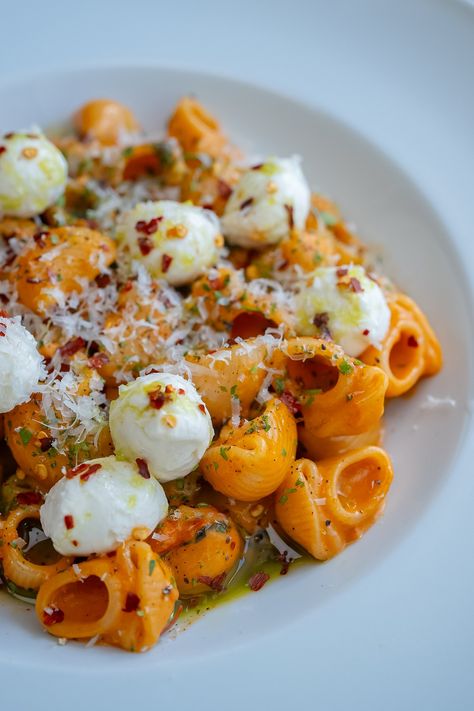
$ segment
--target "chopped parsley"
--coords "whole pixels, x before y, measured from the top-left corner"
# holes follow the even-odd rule
[[[19,434],[22,444],[26,446],[30,441],[32,437],[32,432],[28,429],[24,427],[20,429]]]

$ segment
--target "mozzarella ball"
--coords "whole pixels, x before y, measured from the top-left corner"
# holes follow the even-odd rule
[[[214,432],[209,414],[193,384],[179,376],[166,373],[156,373],[140,377],[119,389],[119,397],[110,404],[110,430],[118,455],[133,461],[138,458],[145,460],[151,473],[162,483],[186,476],[196,467],[212,440]]]
[[[134,529],[144,528],[151,532],[168,513],[168,502],[162,486],[145,471],[145,475],[140,474],[137,464],[118,460],[115,455],[91,460],[79,465],[56,483],[46,496],[45,502],[40,510],[40,518],[44,533],[51,539],[55,549],[63,555],[86,555],[103,553],[115,550],[119,544],[131,536]]]
[[[54,204],[64,191],[67,178],[67,163],[61,152],[43,134],[29,133],[10,133],[0,138],[0,215],[26,218],[41,214],[45,209]]]
[[[362,266],[349,266],[347,267],[322,267],[315,270],[309,284],[302,285],[295,298],[296,328],[298,335],[315,336],[328,336],[341,346],[348,355],[358,357],[369,345],[380,347],[390,325],[390,311],[383,292],[376,282],[369,278]]]
[[[219,247],[223,240],[220,234],[218,218],[211,212],[189,204],[163,200],[163,201],[139,203],[124,216],[118,228],[117,237],[120,242],[127,247],[131,256],[142,263],[153,277],[165,279],[171,285],[178,286],[190,283],[216,263],[219,255]]]
[[[221,222],[224,235],[229,243],[248,248],[258,249],[277,243],[287,236],[293,227],[300,230],[304,228],[310,207],[310,189],[302,172],[299,158],[294,157],[287,159],[268,159],[265,163],[253,167],[243,174],[234,189],[226,205]]]
[[[38,353],[36,341],[29,331],[22,326],[20,317],[9,318],[0,314],[0,413],[8,412],[18,405],[29,400],[31,394],[37,390],[38,381],[45,376],[42,356]]]

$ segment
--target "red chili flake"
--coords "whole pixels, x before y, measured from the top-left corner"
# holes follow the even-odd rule
[[[91,475],[98,471],[101,467],[102,465],[99,463],[95,463],[97,464],[89,465],[86,471],[81,474],[80,475],[80,480],[83,481],[87,481]]]
[[[206,409],[204,404],[200,403],[198,406],[200,411],[204,414],[206,413]]]
[[[146,460],[141,458],[136,458],[136,462],[138,469],[139,474],[145,479],[150,479],[151,475]]]
[[[407,340],[407,344],[408,346],[413,348],[417,348],[419,344],[418,343],[417,339],[412,335],[410,335]]]
[[[161,265],[162,272],[165,273],[168,271],[171,264],[174,258],[167,254],[163,254],[162,256]]]
[[[133,287],[133,282],[130,280],[128,280],[123,286],[121,289],[121,292],[126,292],[130,291]]]
[[[280,396],[280,400],[285,404],[293,415],[301,414],[301,408],[300,404],[294,395],[288,391],[284,391]]]
[[[1,311],[0,309],[0,318],[9,318],[8,312],[7,311],[2,309]]]
[[[178,390],[178,394],[180,395],[184,395],[185,393],[185,389],[183,388],[179,388]]]
[[[356,293],[362,293],[364,290],[360,282],[357,278],[353,277],[351,277],[349,282],[351,290]]]
[[[240,205],[239,209],[242,210],[243,210],[252,205],[254,201],[254,199],[253,197],[249,197],[249,198],[243,201]]]
[[[88,463],[85,462],[80,464],[73,468],[69,469],[66,473],[66,478],[72,478],[87,470],[89,466]]]
[[[49,612],[45,610],[43,612],[43,624],[46,626],[51,626],[55,624],[60,623],[64,620],[64,612],[58,608],[51,607]]]
[[[6,335],[6,331],[0,330],[0,337],[5,337]],[[0,327],[1,328],[3,328],[3,323]]]
[[[95,279],[96,285],[100,288],[104,288],[110,284],[111,282],[111,278],[109,274],[99,274]]]
[[[69,357],[73,355],[86,345],[85,341],[81,336],[76,338],[72,339],[59,349],[61,356],[65,357]]]
[[[36,233],[35,233],[33,237],[34,240],[36,244],[42,248],[44,248],[46,245],[44,238],[48,236],[50,232],[46,231],[40,231]]]
[[[65,515],[64,518],[64,523],[67,530],[71,530],[74,526],[74,519],[72,515]]]
[[[165,395],[160,388],[155,390],[148,393],[148,396],[150,404],[153,408],[158,410],[162,408],[166,401]]]
[[[79,547],[77,546],[79,545],[77,539],[76,541],[75,539],[71,541],[73,546],[75,547]]]
[[[140,600],[139,596],[134,593],[127,593],[125,605],[122,611],[127,612],[131,612],[135,611],[139,608]]]
[[[224,588],[224,583],[226,576],[225,572],[219,575],[212,578],[209,576],[198,576],[197,581],[208,586],[213,590],[217,592],[221,592]]]
[[[294,224],[294,209],[292,205],[285,204],[284,206],[286,211],[287,211],[289,228],[293,230]]]
[[[234,541],[233,540],[230,544],[230,549],[233,550],[234,550],[236,546],[236,542]]]
[[[369,329],[364,329],[363,334],[365,336],[369,335],[370,332]]]
[[[138,245],[141,253],[144,256],[148,255],[153,249],[154,246],[152,241],[147,237],[139,237],[137,241],[138,241]]]
[[[43,280],[37,277],[30,277],[26,279],[26,282],[32,284],[37,284],[42,283]]]
[[[288,555],[288,551],[284,551],[279,555],[277,559],[281,564],[280,575],[286,575],[288,572],[290,564],[293,562],[293,558],[289,558]]]
[[[262,168],[264,164],[265,163],[260,163],[251,167],[251,170],[258,170]]]
[[[0,146],[0,154],[3,154],[7,150],[5,146]]]
[[[254,574],[249,580],[249,586],[252,591],[259,591],[263,587],[270,577],[267,573],[261,571]]]
[[[149,236],[155,233],[158,229],[158,223],[163,219],[162,215],[157,217],[151,218],[148,222],[143,220],[138,221],[135,226],[136,231]]]
[[[174,392],[175,390],[175,389],[171,384],[167,384],[165,387],[165,392],[166,394],[170,394]]]
[[[217,189],[220,197],[226,199],[231,195],[232,191],[232,187],[225,181],[219,178],[217,184]]]
[[[43,502],[43,496],[39,492],[31,491],[21,492],[16,495],[17,503],[20,505],[26,505],[26,506],[39,504]]]
[[[341,278],[347,275],[348,273],[348,268],[344,267],[343,267],[336,269],[336,274],[338,278]]]
[[[39,439],[40,446],[40,450],[43,452],[47,452],[53,445],[54,439],[51,437],[43,437]]]
[[[90,357],[88,361],[90,367],[92,368],[99,369],[108,363],[109,363],[109,358],[107,354],[102,352],[99,352]]]

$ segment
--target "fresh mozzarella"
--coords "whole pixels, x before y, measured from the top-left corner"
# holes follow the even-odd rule
[[[299,159],[294,157],[287,159],[268,159],[265,163],[255,166],[244,173],[235,187],[226,205],[224,215],[221,221],[224,235],[229,243],[243,247],[259,249],[277,243],[287,236],[292,227],[303,230],[310,208],[310,190],[301,169]]]
[[[347,354],[356,357],[371,345],[379,348],[390,326],[390,311],[383,292],[377,283],[368,277],[362,266],[349,266],[347,267],[321,267],[315,271],[309,284],[303,283],[295,298],[296,327],[298,335],[328,335],[343,348]]]
[[[110,414],[110,429],[117,453],[126,459],[133,460],[139,458],[145,460],[151,473],[162,483],[185,476],[196,467],[212,440],[214,434],[210,416],[193,384],[177,375],[165,373],[155,373],[141,377],[130,383],[120,387],[118,398],[111,403]]]
[[[53,204],[64,193],[67,177],[67,163],[61,152],[44,135],[37,133],[9,133],[0,138],[0,215],[26,218],[36,216]]]
[[[140,470],[136,463],[120,461],[114,455],[89,461],[78,466],[55,484],[49,492],[40,511],[41,523],[45,534],[51,538],[54,548],[63,555],[86,555],[104,553],[116,549],[119,544],[131,536],[134,530],[143,528],[151,532],[167,514],[168,508],[167,498],[161,485],[144,470]]]
[[[165,279],[171,285],[178,286],[190,283],[216,263],[219,255],[219,247],[223,241],[221,236],[218,218],[211,212],[189,204],[163,200],[163,201],[139,203],[131,210],[125,214],[117,233],[118,240],[126,247],[133,258],[143,263],[152,276]]]
[[[8,412],[18,405],[27,401],[38,386],[38,382],[45,374],[42,358],[37,349],[36,341],[29,331],[22,326],[20,317],[9,318],[0,314],[0,413]]]

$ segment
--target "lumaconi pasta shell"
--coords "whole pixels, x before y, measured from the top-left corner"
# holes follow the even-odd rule
[[[247,417],[252,403],[261,388],[265,375],[265,368],[258,367],[267,359],[268,351],[268,345],[256,338],[255,340],[225,348],[208,355],[188,355],[187,360],[191,373],[193,382],[206,405],[214,422],[220,425],[232,416],[232,404],[233,400],[237,401],[241,417]]]
[[[278,523],[287,535],[306,550],[315,558],[319,560],[326,560],[331,554],[328,544],[332,542],[327,533],[322,526],[320,509],[316,503],[321,479],[316,464],[308,459],[298,459],[292,465],[285,479],[275,494],[275,516]],[[336,552],[343,547],[343,542],[337,537],[338,546]]]
[[[365,365],[360,361],[346,356],[340,347],[330,342],[315,338],[306,337],[289,339],[274,353],[273,367],[287,373],[291,389],[301,393],[299,398],[304,422],[308,435],[320,438],[350,436],[362,433],[374,428],[382,417],[384,410],[384,398],[387,385],[387,377],[381,369]]]
[[[325,560],[337,554],[349,543],[358,538],[371,526],[383,509],[385,497],[393,477],[391,462],[385,451],[377,447],[364,447],[341,456],[323,460],[316,464],[307,459],[299,459],[294,464],[275,496],[275,514],[277,522],[288,536],[303,547],[318,560]]]
[[[11,411],[5,419],[6,428],[5,435],[6,441],[19,467],[29,479],[34,481],[38,488],[46,492],[63,476],[64,470],[91,458],[105,456],[112,453],[113,449],[108,426],[104,427],[98,438],[97,447],[91,442],[87,442],[87,446],[79,447],[71,459],[68,455],[57,451],[51,446],[45,449],[43,443],[55,434],[41,423],[44,419],[44,415],[41,405],[41,396],[35,393],[28,402],[18,406]],[[27,436],[22,438],[21,433],[27,428]]]
[[[39,505],[34,505],[17,507],[11,511],[3,525],[1,534],[2,542],[3,570],[5,577],[19,587],[26,589],[36,590],[48,579],[68,567],[72,561],[72,558],[60,557],[53,563],[42,565],[34,563],[24,556],[21,548],[18,544],[19,537],[18,528],[22,521],[29,519],[35,519],[39,521]]]
[[[181,595],[194,595],[214,589],[219,590],[224,587],[226,577],[232,570],[241,556],[243,545],[241,537],[233,521],[228,517],[211,507],[200,507],[195,511],[203,513],[201,520],[201,525],[189,541],[175,547],[165,556],[171,568]]]
[[[145,651],[156,642],[172,616],[178,593],[168,567],[152,550],[145,541],[129,541],[122,545],[113,556],[102,556],[73,566],[51,578],[40,588],[36,603],[36,612],[39,619],[49,632],[55,636],[69,638],[89,638],[99,635],[103,641],[130,651]]]
[[[168,123],[168,129],[169,135],[174,137],[178,140],[185,151],[194,153],[205,152],[215,157],[219,155],[226,143],[226,138],[222,133],[218,121],[196,100],[189,97],[184,97],[178,103]]]
[[[76,113],[74,117],[74,125],[80,136],[90,139],[94,139],[107,146],[117,144],[121,134],[137,131],[139,127],[137,120],[131,110],[121,103],[107,99],[97,99],[84,104]]]
[[[442,357],[440,345],[426,318],[415,303],[408,297],[398,293],[389,303],[391,314],[390,328],[380,350],[373,347],[368,348],[361,357],[366,363],[380,367],[388,375],[387,397],[396,397],[402,395],[413,387],[421,377],[435,374],[442,366]]]
[[[68,568],[47,580],[39,590],[36,601],[36,613],[39,620],[51,635],[72,639],[84,639],[102,635],[119,625],[123,597],[122,592],[123,582],[117,572],[115,560],[111,558],[96,558]],[[50,615],[59,609],[58,621],[50,624]]]
[[[308,430],[302,422],[298,427],[298,437],[300,442],[304,447],[309,458],[315,461],[343,454],[349,451],[363,447],[380,444],[382,440],[382,433],[381,420],[372,429],[356,435],[352,435],[329,437],[316,437]]]
[[[82,291],[83,285],[82,280],[92,281],[116,259],[116,246],[111,238],[89,228],[76,226],[67,226],[50,229],[44,233],[32,244],[31,248],[21,254],[16,263],[16,268],[12,273],[16,282],[19,299],[23,304],[40,315],[45,315],[47,311],[58,304],[74,291]]]
[[[389,489],[393,478],[392,464],[388,455],[381,447],[370,446],[348,452],[343,455],[322,460],[318,464],[318,470],[325,484],[325,496],[327,500],[327,506],[336,521],[351,526],[356,526],[373,517],[382,504]]]
[[[205,478],[218,491],[230,497],[243,501],[256,501],[272,493],[279,487],[295,457],[297,438],[296,424],[292,415],[284,403],[274,397],[267,402],[263,414],[253,420],[234,429],[224,428],[219,439],[208,449],[201,461],[200,468]]]
[[[207,323],[217,330],[230,330],[231,339],[241,338],[248,339],[264,334],[267,328],[281,327],[288,332],[292,327],[292,320],[287,307],[279,305],[272,290],[267,291],[263,288],[254,293],[246,281],[240,278],[235,270],[225,267],[220,267],[212,276],[206,275],[197,280],[192,287],[192,296],[195,303],[199,304],[199,310],[204,309],[207,315],[206,319]]]

